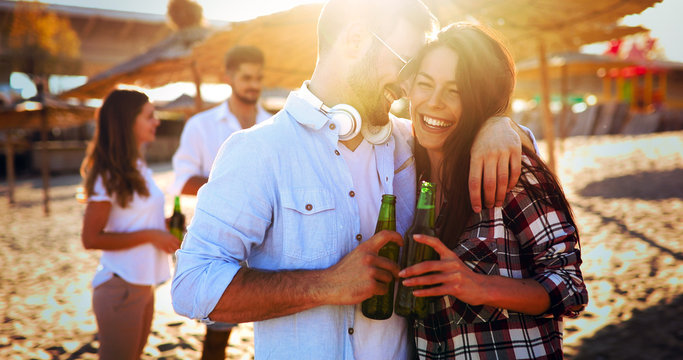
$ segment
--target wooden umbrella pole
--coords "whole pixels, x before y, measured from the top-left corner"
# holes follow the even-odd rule
[[[14,149],[12,141],[13,141],[11,132],[7,130],[6,135],[5,149],[6,159],[6,169],[8,188],[8,196],[9,204],[12,205],[15,203],[14,196],[15,180],[14,157]]]
[[[560,139],[560,153],[564,152],[564,141],[566,137],[566,133],[567,125],[569,121],[569,116],[570,110],[568,102],[569,92],[568,78],[569,78],[568,71],[569,73],[569,66],[566,62],[561,68],[561,91],[562,113],[560,119],[560,129],[559,133]]]
[[[49,162],[48,139],[48,113],[46,97],[43,80],[42,77],[38,83],[38,94],[42,105],[41,114],[41,124],[40,128],[41,142],[41,170],[43,190],[43,200],[44,214],[48,215],[50,211],[49,206]]]
[[[196,88],[195,105],[195,113],[202,111],[203,105],[203,101],[201,91],[201,77],[200,73],[198,69],[196,60],[192,60],[191,65],[194,82]]]
[[[552,114],[550,110],[550,94],[547,62],[546,55],[546,46],[545,41],[541,35],[538,39],[540,63],[541,81],[541,106],[543,122],[544,134],[548,150],[548,166],[554,173],[556,169],[555,164],[554,141],[554,130]]]

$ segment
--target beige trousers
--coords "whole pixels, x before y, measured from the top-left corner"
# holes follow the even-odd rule
[[[154,287],[130,284],[119,277],[115,276],[93,290],[93,308],[96,318],[98,329],[98,336],[100,345],[98,354],[101,360],[135,360],[139,359],[145,346],[150,331],[154,308]]]

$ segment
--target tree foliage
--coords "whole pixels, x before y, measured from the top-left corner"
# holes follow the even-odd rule
[[[201,25],[203,20],[203,8],[194,0],[170,0],[167,9],[167,14],[175,27],[181,30],[187,28],[196,27]]]
[[[77,34],[72,28],[69,20],[47,9],[46,5],[36,2],[18,1],[15,6],[8,42],[12,57],[14,70],[23,72],[28,74],[40,76],[57,73],[67,73],[71,70],[75,70],[79,66],[80,48],[80,40]]]

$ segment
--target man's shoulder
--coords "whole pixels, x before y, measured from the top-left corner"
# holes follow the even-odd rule
[[[226,110],[226,105],[224,101],[218,105],[198,113],[190,117],[187,122],[188,125],[191,124],[199,123],[207,121],[216,120],[223,117]]]
[[[284,111],[280,111],[266,120],[256,124],[250,128],[241,130],[234,133],[233,136],[241,137],[261,141],[265,144],[287,143],[291,143],[291,140],[294,135],[289,117]]]

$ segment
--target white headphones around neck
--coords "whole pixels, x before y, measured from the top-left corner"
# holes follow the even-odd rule
[[[344,141],[352,139],[361,133],[368,142],[374,145],[385,144],[391,135],[392,127],[391,120],[385,126],[372,126],[368,124],[363,124],[362,119],[358,111],[350,105],[346,104],[339,104],[323,111],[329,116],[331,122],[338,133],[340,141]]]

